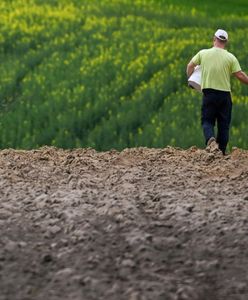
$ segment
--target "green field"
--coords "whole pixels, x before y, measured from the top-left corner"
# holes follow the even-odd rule
[[[228,49],[237,56],[243,70],[248,73],[248,42],[247,38],[248,18],[247,0],[184,1],[174,0],[14,0],[2,0],[0,4],[1,15],[0,24],[0,148],[17,148],[28,149],[49,145],[66,148],[83,147],[92,147],[98,150],[117,149],[140,146],[155,147],[163,147],[168,145],[187,148],[193,145],[204,147],[202,132],[200,123],[201,95],[188,87],[185,71],[188,61],[199,49],[211,47],[213,34],[218,27],[228,31],[230,38]],[[248,149],[247,121],[248,117],[248,87],[240,84],[237,79],[233,79],[233,116],[229,147],[236,146]]]

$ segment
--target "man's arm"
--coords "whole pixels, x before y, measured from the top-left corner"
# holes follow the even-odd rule
[[[238,72],[233,73],[235,77],[239,79],[242,83],[247,84],[248,84],[248,77],[246,73],[242,71],[238,71]]]
[[[194,71],[194,69],[196,65],[191,61],[190,61],[187,66],[187,70],[186,71],[188,79]]]

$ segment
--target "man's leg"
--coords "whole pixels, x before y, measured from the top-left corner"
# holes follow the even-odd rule
[[[232,103],[231,96],[229,93],[223,97],[222,98],[220,102],[220,105],[217,117],[218,129],[217,138],[217,142],[219,145],[219,147],[223,154],[225,154],[226,149],[229,139],[229,131],[231,119],[232,107]]]
[[[201,122],[205,139],[205,141],[206,145],[208,141],[211,137],[215,137],[214,130],[216,115],[216,104],[215,97],[214,93],[210,92],[211,93],[205,92],[204,93],[202,101],[202,109]]]

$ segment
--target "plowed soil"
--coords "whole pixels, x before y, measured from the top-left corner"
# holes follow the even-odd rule
[[[0,300],[99,300],[212,300],[248,300],[248,151],[235,149],[228,155],[223,157],[220,153],[211,153],[194,147],[184,150],[169,147],[162,149],[134,148],[121,151],[97,152],[92,149],[63,150],[51,147],[44,147],[36,150],[24,151],[7,149],[0,151]]]

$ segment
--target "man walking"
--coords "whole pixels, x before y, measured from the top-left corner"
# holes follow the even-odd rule
[[[227,32],[219,28],[215,33],[213,40],[213,46],[212,48],[200,50],[190,61],[187,66],[187,76],[190,77],[197,65],[201,65],[201,88],[203,93],[201,121],[206,143],[206,146],[219,148],[224,155],[225,153],[229,138],[229,128],[231,120],[232,107],[231,90],[230,78],[232,74],[243,83],[248,84],[248,76],[242,71],[239,63],[236,57],[225,49],[228,40],[228,36]],[[215,137],[214,129],[216,120],[217,122],[217,136]]]

